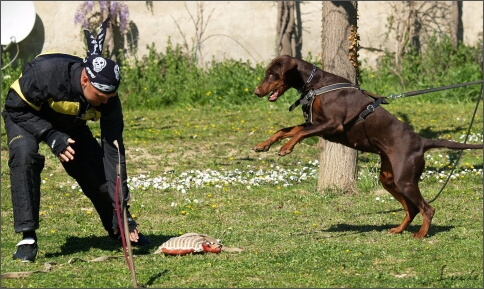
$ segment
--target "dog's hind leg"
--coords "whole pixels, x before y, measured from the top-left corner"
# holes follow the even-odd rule
[[[435,213],[435,209],[429,205],[426,201],[423,200],[423,204],[424,204],[421,210],[420,210],[423,217],[423,223],[419,231],[414,233],[413,232],[413,237],[418,238],[424,238],[427,234],[429,230],[432,220],[433,217]]]
[[[424,168],[425,162],[422,154],[414,154],[413,157],[405,159],[405,162],[401,162],[393,166],[394,176],[394,181],[397,191],[401,192],[405,201],[406,201],[410,222],[417,213],[416,207],[420,212],[423,219],[422,225],[418,232],[413,233],[413,237],[418,238],[422,238],[426,236],[431,225],[432,219],[436,210],[428,204],[423,197],[418,186],[419,180]]]
[[[403,207],[405,211],[405,215],[403,220],[400,225],[389,230],[389,233],[397,234],[403,232],[406,228],[413,220],[419,211],[417,207],[410,201],[399,191],[394,182],[393,172],[391,164],[386,156],[382,154],[381,159],[381,168],[380,172],[379,179],[382,185]]]
[[[422,225],[418,232],[413,233],[413,237],[418,238],[424,238],[427,234],[431,224],[435,211],[435,209],[428,204],[423,198],[417,185],[413,186],[411,185],[404,189],[405,192],[403,196],[406,201],[407,205],[409,209],[408,213],[410,218],[410,222],[420,210],[423,220]]]

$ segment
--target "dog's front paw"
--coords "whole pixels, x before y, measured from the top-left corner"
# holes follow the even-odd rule
[[[283,146],[278,153],[279,156],[284,156],[289,154],[292,153],[292,149],[284,148],[284,146]]]
[[[289,141],[281,147],[278,154],[280,155],[278,156],[284,156],[289,154],[292,153],[292,152],[294,148],[293,142]]]
[[[268,144],[267,142],[263,142],[258,144],[252,149],[256,152],[263,152],[268,151],[270,147],[270,143]]]

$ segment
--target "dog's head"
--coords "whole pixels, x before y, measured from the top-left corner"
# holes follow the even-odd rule
[[[283,55],[276,58],[270,63],[266,69],[264,78],[254,91],[254,93],[259,97],[263,97],[269,94],[268,100],[272,102],[275,101],[289,89],[289,88],[294,87],[286,78],[287,73],[292,70],[297,68],[297,63],[296,59],[292,57],[287,55]]]

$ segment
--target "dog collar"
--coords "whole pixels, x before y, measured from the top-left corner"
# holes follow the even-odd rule
[[[299,89],[298,90],[299,93],[302,93],[313,78],[317,69],[317,68],[313,63],[313,68],[310,75],[304,85]]]

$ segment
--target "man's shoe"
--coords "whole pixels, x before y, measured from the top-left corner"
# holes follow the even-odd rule
[[[25,238],[16,245],[17,247],[17,251],[13,254],[13,259],[17,259],[23,262],[34,262],[38,251],[38,246],[36,241],[32,238]]]

